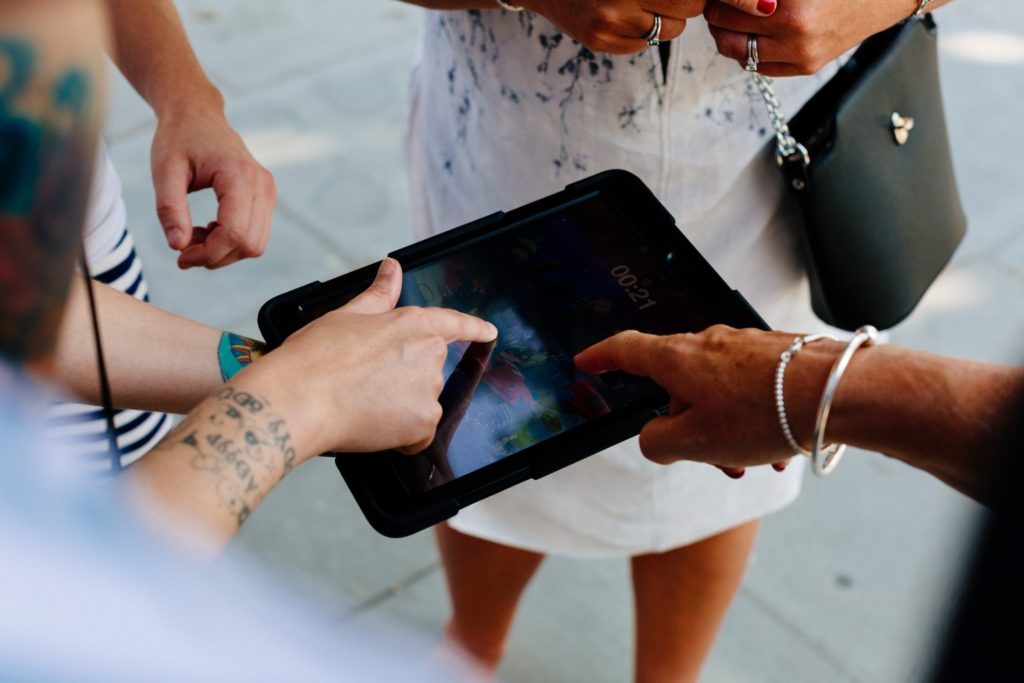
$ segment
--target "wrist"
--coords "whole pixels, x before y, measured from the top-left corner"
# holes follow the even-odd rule
[[[296,384],[294,374],[268,360],[253,366],[230,381],[222,390],[248,394],[257,398],[266,405],[266,414],[283,423],[282,433],[288,434],[286,447],[293,450],[289,455],[293,463],[287,470],[315,457],[326,450],[318,441],[324,423],[317,405],[309,396],[314,393]]]
[[[257,340],[245,337],[226,331],[221,334],[217,352],[222,381],[226,382],[230,380],[242,370],[264,355],[265,351],[265,344]]]
[[[899,445],[903,440],[903,434],[911,417],[904,409],[916,392],[913,366],[916,358],[897,346],[879,345],[863,348],[855,354],[836,392],[828,430],[828,438],[858,447],[899,457]]]
[[[818,407],[832,367],[844,348],[842,343],[827,338],[816,340],[812,343],[805,343],[800,350],[793,355],[786,369],[783,387],[783,400],[786,418],[793,438],[805,453],[811,450]],[[833,430],[829,429],[828,437],[831,440]],[[780,362],[777,372],[782,367]]]
[[[234,378],[228,385],[267,397],[273,404],[274,412],[286,418],[295,445],[297,457],[296,464],[314,458],[320,454],[341,449],[340,436],[352,433],[353,427],[347,424],[347,416],[354,412],[340,406],[336,398],[332,400],[332,388],[318,384],[310,374],[309,365],[284,349],[275,350]]]
[[[211,117],[226,118],[224,97],[215,86],[203,77],[201,82],[185,88],[181,87],[162,89],[173,94],[168,97],[147,99],[159,123],[169,123],[177,120],[195,117]]]

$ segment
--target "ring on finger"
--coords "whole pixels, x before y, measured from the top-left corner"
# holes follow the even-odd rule
[[[758,38],[756,34],[749,34],[747,40],[747,62],[744,68],[749,72],[757,72],[759,64],[758,43]]]
[[[643,38],[647,43],[648,45],[653,47],[659,45],[661,41],[660,37],[662,28],[662,17],[655,13],[654,16],[654,22],[651,30]]]

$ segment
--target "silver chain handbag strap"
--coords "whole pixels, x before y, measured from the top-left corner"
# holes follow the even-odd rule
[[[774,90],[772,79],[757,73],[753,73],[749,76],[763,98],[765,103],[770,122],[775,132],[776,144],[776,161],[781,166],[787,161],[797,157],[802,161],[805,166],[810,164],[810,158],[806,147],[797,141],[790,132],[785,114]]]
[[[776,142],[776,152],[775,157],[777,164],[781,167],[790,162],[799,161],[805,169],[810,165],[810,156],[806,147],[797,140],[790,132],[785,113],[773,87],[773,79],[755,71],[750,74],[751,81],[757,89],[764,101],[771,126],[774,130]],[[931,0],[921,0],[916,10],[911,16],[911,20],[923,17]],[[798,177],[791,180],[795,189],[802,190],[806,187],[805,181]]]

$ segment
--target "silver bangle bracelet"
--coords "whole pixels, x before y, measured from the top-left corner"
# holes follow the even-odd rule
[[[919,17],[923,16],[926,12],[927,6],[930,4],[931,0],[921,0],[917,8],[912,16],[915,17]]]
[[[514,5],[508,3],[503,0],[495,0],[500,7],[502,9],[513,12],[521,12],[525,9],[523,7]]]
[[[779,422],[787,444],[795,455],[811,456],[811,451],[802,447],[793,435],[786,411],[784,399],[784,383],[785,373],[789,363],[795,355],[801,351],[805,345],[824,339],[836,340],[832,337],[824,334],[816,334],[796,338],[792,344],[781,354],[775,377],[775,400]]]
[[[846,444],[832,444],[827,447],[824,446],[825,431],[832,404],[840,381],[855,352],[863,346],[871,346],[877,341],[879,333],[875,327],[868,325],[858,329],[842,354],[833,365],[820,401],[812,440],[813,446],[811,454],[812,470],[818,477],[823,477],[831,473],[837,467],[846,448]]]

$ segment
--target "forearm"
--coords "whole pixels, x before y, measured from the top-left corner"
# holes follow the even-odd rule
[[[316,453],[312,444],[298,437],[310,431],[298,401],[288,396],[279,381],[268,381],[265,373],[254,367],[208,397],[155,449],[122,476],[122,483],[161,529],[197,547],[200,552],[213,555],[224,546],[271,489],[293,468]]]
[[[93,283],[111,393],[116,407],[186,413],[222,384],[218,347],[222,332],[215,328],[174,315],[100,283]],[[73,281],[63,326],[58,337],[55,367],[57,381],[72,393],[93,404],[100,403],[100,391],[91,317],[84,282],[80,276]]]
[[[211,107],[219,112],[223,111],[223,97],[206,76],[189,42],[177,10],[171,0],[107,0],[110,11],[116,46],[113,55],[118,67],[135,89],[151,106],[159,118],[171,117],[186,107],[193,110],[203,107]]]
[[[860,350],[839,386],[828,428],[829,439],[885,453],[926,471],[973,498],[985,502],[990,485],[998,476],[1000,460],[1006,456],[1007,440],[1024,413],[1024,368],[1005,367],[953,359],[887,345]]]

